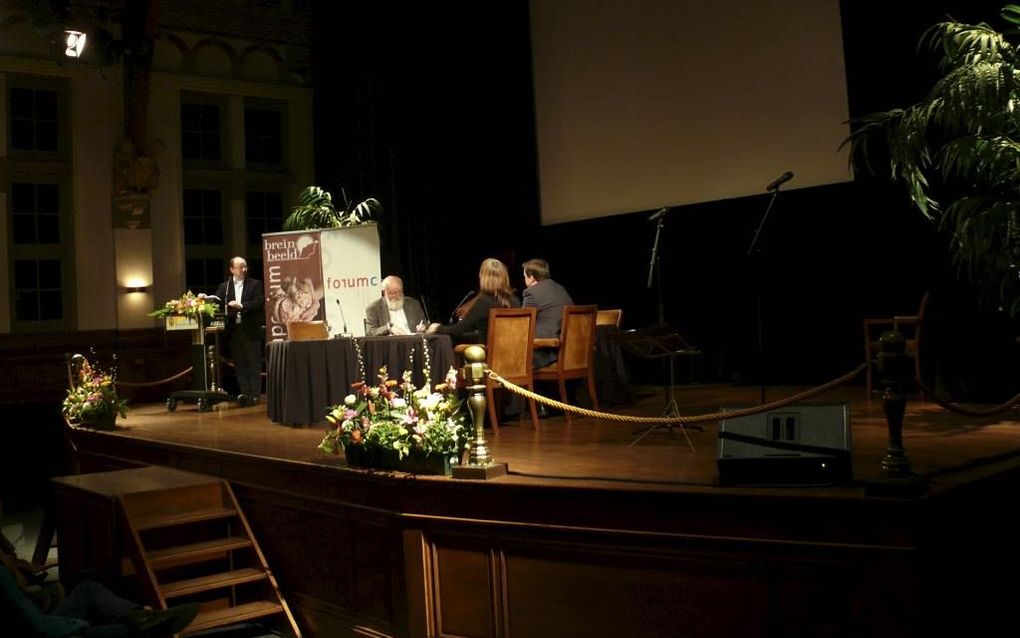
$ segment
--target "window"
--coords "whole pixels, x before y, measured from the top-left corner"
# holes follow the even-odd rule
[[[182,158],[186,160],[207,161],[218,162],[222,156],[222,122],[221,118],[222,108],[219,104],[197,103],[184,102],[181,107]]]
[[[14,330],[50,330],[70,327],[73,282],[69,270],[73,264],[71,234],[69,216],[62,212],[62,195],[64,180],[57,175],[29,174],[15,174],[8,185],[8,238],[12,324]]]
[[[246,213],[247,241],[249,245],[261,246],[263,233],[278,232],[282,229],[283,213],[282,195],[277,192],[255,191],[248,191],[246,199]]]
[[[185,282],[188,289],[196,293],[203,292],[212,295],[219,283],[225,279],[225,263],[224,254],[228,251],[224,241],[226,225],[223,210],[223,191],[212,188],[186,188],[183,192],[183,213],[185,252]]]
[[[223,245],[224,227],[222,209],[222,195],[219,190],[201,189],[184,189],[184,239],[186,246],[213,245]]]
[[[12,217],[11,230],[13,244],[60,244],[60,216],[58,188],[56,184],[46,183],[26,183],[20,182],[11,184],[11,213]]]
[[[58,92],[54,90],[27,88],[12,86],[9,90],[10,145],[13,150],[28,151],[37,151],[54,153],[59,150],[59,125]]]
[[[278,166],[283,164],[283,114],[281,108],[262,108],[247,106],[245,110],[245,156],[247,164],[256,164]]]
[[[53,321],[63,319],[63,299],[62,268],[61,259],[15,259],[13,269],[14,277],[15,319],[19,322]]]

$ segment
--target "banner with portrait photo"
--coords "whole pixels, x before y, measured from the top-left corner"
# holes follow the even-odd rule
[[[266,342],[287,339],[287,322],[324,320],[325,316],[321,242],[321,230],[308,230],[289,232],[263,234],[263,277],[265,293]]]
[[[322,278],[325,294],[325,308],[327,321],[334,333],[348,332],[356,336],[363,336],[367,305],[380,296],[381,270],[378,229],[375,222],[354,227],[321,230]]]

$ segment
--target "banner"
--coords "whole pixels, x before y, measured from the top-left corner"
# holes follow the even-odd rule
[[[379,296],[381,282],[378,233],[376,223],[348,228],[269,233],[263,235],[263,276],[266,294],[265,308],[267,341],[287,339],[287,321],[326,320],[331,336],[346,332],[359,336],[364,334],[365,311],[368,304]]]
[[[287,322],[321,320],[325,318],[323,283],[321,263],[320,230],[263,234],[263,276],[265,295],[266,342],[287,338]]]
[[[334,334],[346,332],[359,336],[365,335],[364,326],[367,305],[381,295],[381,273],[378,231],[375,222],[355,227],[323,230],[321,236],[322,258],[322,274],[325,291],[326,318]]]

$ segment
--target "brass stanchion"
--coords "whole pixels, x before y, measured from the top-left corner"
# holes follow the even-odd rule
[[[469,446],[469,459],[467,464],[453,467],[452,476],[459,479],[479,479],[486,480],[507,475],[507,464],[494,462],[491,458],[485,439],[484,424],[487,404],[485,392],[485,349],[479,346],[471,346],[464,351],[465,364],[461,370],[461,377],[470,384],[467,388],[469,395],[467,402],[472,418],[474,429],[474,437]]]
[[[898,496],[918,496],[926,490],[926,480],[912,472],[903,442],[903,427],[906,404],[906,386],[913,374],[913,363],[911,357],[905,353],[905,337],[897,331],[886,331],[880,337],[881,351],[873,363],[876,367],[884,390],[882,397],[883,409],[888,424],[888,443],[886,455],[880,463],[885,473],[885,478],[868,484],[867,491],[872,494]]]

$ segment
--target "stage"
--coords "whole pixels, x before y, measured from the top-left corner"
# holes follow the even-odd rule
[[[493,459],[509,464],[510,476],[486,482],[351,469],[316,450],[325,427],[291,427],[270,422],[264,405],[242,408],[224,402],[205,414],[187,405],[170,414],[161,404],[135,406],[114,432],[73,431],[83,470],[92,471],[156,464],[223,477],[232,483],[306,636],[535,636],[922,635],[950,625],[973,629],[988,619],[976,611],[1017,589],[988,589],[993,575],[1020,564],[1012,540],[1019,530],[1010,512],[1020,480],[1020,410],[992,418],[966,418],[910,396],[903,439],[913,470],[927,480],[921,493],[890,497],[880,463],[888,440],[881,400],[866,401],[862,388],[850,385],[816,398],[812,404],[849,403],[853,482],[835,486],[720,486],[716,466],[719,424],[689,433],[693,451],[679,429],[653,431],[633,447],[637,426],[577,417],[570,426],[561,415],[542,420],[536,433],[528,422],[507,422],[488,440]],[[676,389],[683,414],[713,413],[721,406],[757,403],[759,388],[692,384]],[[657,417],[665,402],[661,388],[639,388],[637,404],[610,409],[621,414]],[[771,387],[769,401],[804,389]]]

